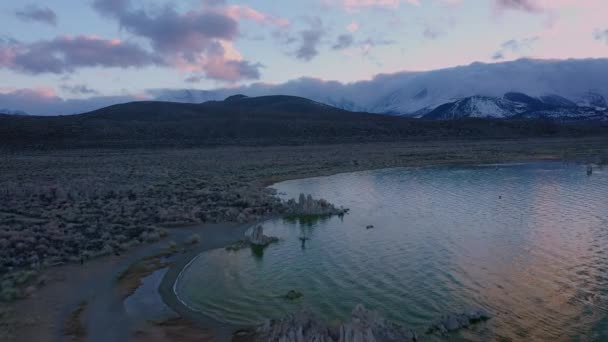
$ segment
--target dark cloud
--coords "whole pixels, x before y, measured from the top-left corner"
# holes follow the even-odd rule
[[[321,19],[317,17],[308,20],[310,28],[299,32],[299,38],[296,40],[299,46],[295,52],[295,57],[301,60],[307,61],[311,60],[319,54],[318,48],[321,43],[321,39],[325,33]]]
[[[83,84],[79,84],[77,85],[63,85],[62,84],[61,89],[72,94],[79,95],[94,95],[98,94],[98,91],[94,90]]]
[[[205,76],[196,75],[188,79],[193,80],[202,77],[233,82],[239,79],[256,79],[260,78],[259,65],[231,57],[226,48],[226,42],[231,42],[239,35],[237,18],[221,8],[226,2],[222,0],[204,0],[206,7],[200,10],[195,10],[184,13],[179,13],[172,7],[166,6],[154,11],[143,9],[133,9],[130,0],[95,0],[93,4],[94,8],[104,15],[115,19],[123,29],[135,35],[149,40],[156,54],[169,65],[189,71],[195,71]]]
[[[541,6],[534,0],[495,0],[496,5],[501,9],[517,10],[529,12],[541,12],[542,10]]]
[[[496,52],[492,55],[492,59],[495,60],[500,60],[505,58],[504,53],[502,51],[498,51]]]
[[[339,36],[338,37],[336,42],[332,47],[332,49],[336,50],[340,50],[348,48],[352,46],[354,42],[354,39],[352,34],[343,34]]]
[[[539,41],[540,37],[534,36],[536,37],[530,37],[517,40],[515,39],[509,40],[503,43],[498,51],[493,54],[492,59],[497,60],[504,59],[508,53],[513,54],[519,56],[533,49],[534,45]]]
[[[186,15],[180,15],[172,9],[166,8],[156,16],[152,17],[141,11],[123,14],[119,19],[121,26],[136,35],[148,38],[153,44],[156,50],[166,53],[182,52],[187,54],[205,51],[216,39],[232,40],[236,37],[238,30],[238,25],[235,20],[223,14],[210,12],[190,13]]]
[[[26,44],[11,40],[0,41],[0,68],[6,68],[17,71],[34,74],[47,73],[58,73],[71,72],[80,67],[139,67],[163,63],[160,59],[134,44],[117,40],[108,40],[96,37],[82,36],[75,37],[59,37],[52,40],[47,40]]]
[[[372,46],[391,45],[395,44],[396,42],[397,41],[387,39],[379,38],[371,38],[371,37],[366,39],[361,43],[367,44]]]
[[[24,8],[16,11],[15,14],[18,18],[24,21],[34,21],[44,23],[49,25],[56,26],[57,24],[57,16],[55,12],[49,8],[45,8],[34,5],[29,5]]]

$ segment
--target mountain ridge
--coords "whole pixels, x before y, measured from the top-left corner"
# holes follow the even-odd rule
[[[511,119],[516,118],[539,119],[547,119],[564,122],[581,121],[608,121],[608,109],[605,98],[598,94],[589,93],[589,101],[579,104],[555,94],[550,94],[537,97],[533,97],[523,93],[509,92],[500,97],[493,97],[476,95],[459,99],[455,101],[443,104],[421,116],[428,119],[454,119],[468,117]]]
[[[67,148],[188,147],[226,145],[277,145],[366,142],[441,139],[489,139],[535,137],[566,137],[605,134],[608,130],[608,125],[559,125],[546,120],[491,120],[465,117],[458,120],[442,120],[418,119],[361,112],[352,112],[300,97],[282,96],[244,97],[231,97],[224,101],[210,101],[198,104],[151,101],[143,101],[114,105],[83,114],[60,116],[24,116],[0,115],[0,148],[34,148],[38,149]]]

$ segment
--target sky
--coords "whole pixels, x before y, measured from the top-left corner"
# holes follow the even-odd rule
[[[544,59],[595,58],[608,57],[608,0],[252,0],[248,1],[216,0],[51,0],[0,1],[0,98],[10,96],[63,99],[85,99],[93,97],[119,97],[148,98],[148,89],[208,89],[237,87],[258,82],[276,84],[304,77],[338,81],[345,83],[369,79],[378,74],[439,69],[478,62],[494,63],[526,57]]]

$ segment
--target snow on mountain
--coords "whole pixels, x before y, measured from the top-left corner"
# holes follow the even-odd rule
[[[576,102],[579,106],[596,108],[601,110],[608,108],[608,105],[605,97],[598,93],[592,92],[588,92],[581,95]]]
[[[510,92],[501,97],[475,96],[465,98],[438,106],[422,117],[429,119],[452,119],[476,117],[487,118],[542,118],[563,121],[578,121],[583,120],[608,121],[608,109],[596,106],[606,100],[599,95],[585,106],[580,106],[557,95],[545,95],[537,98],[521,93]]]
[[[202,102],[208,100],[217,100],[240,93],[250,96],[274,95],[278,94],[300,96],[348,110],[408,116],[423,116],[443,105],[460,101],[459,106],[470,110],[470,115],[502,117],[521,113],[515,108],[508,107],[522,105],[518,102],[503,97],[507,94],[522,94],[543,104],[553,104],[559,107],[578,106],[589,108],[606,108],[606,98],[608,98],[608,59],[550,60],[521,59],[516,61],[490,64],[474,63],[470,65],[425,72],[403,72],[379,75],[370,80],[344,84],[339,82],[307,78],[299,79],[276,85],[258,83],[243,87],[209,91],[185,90],[156,90],[152,92],[158,99],[185,102]],[[503,100],[510,102],[505,104]]]

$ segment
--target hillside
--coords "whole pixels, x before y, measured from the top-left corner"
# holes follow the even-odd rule
[[[80,115],[49,117],[0,115],[0,146],[12,148],[17,147],[45,148],[96,147],[153,147],[231,145],[266,145],[408,140],[427,139],[464,138],[468,139],[534,137],[541,136],[574,136],[600,134],[606,130],[603,126],[577,125],[557,125],[548,121],[467,119],[450,121],[441,121],[405,118],[385,115],[351,112],[302,98],[289,96],[268,96],[252,98],[241,96],[235,96],[222,101],[212,101],[199,104],[164,102],[134,102],[111,106]]]

